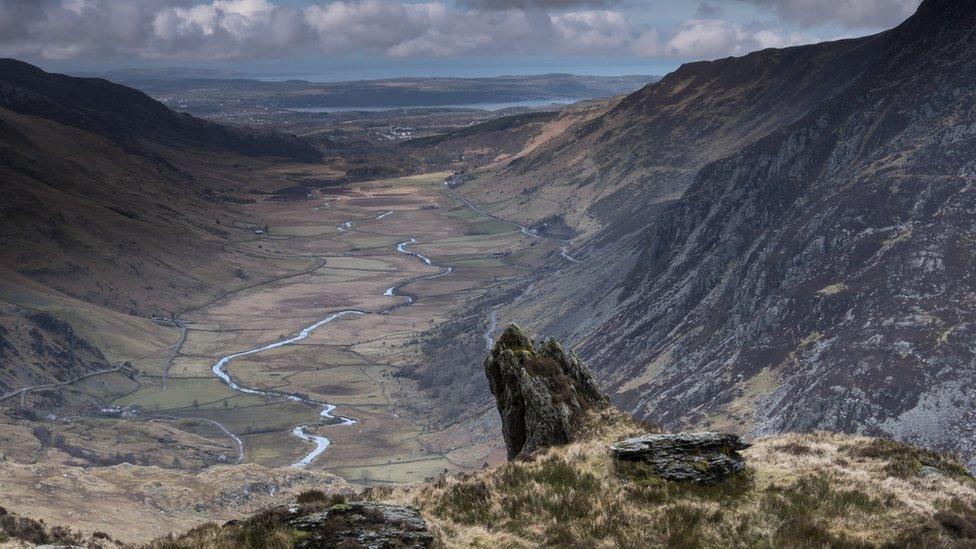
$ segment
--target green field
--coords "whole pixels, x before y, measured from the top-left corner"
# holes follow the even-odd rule
[[[159,378],[141,378],[142,386],[138,390],[118,400],[113,404],[125,406],[139,406],[146,410],[164,412],[186,409],[193,409],[195,401],[199,409],[207,408],[222,409],[226,400],[228,407],[236,406],[241,407],[264,403],[264,398],[248,396],[232,390],[214,378],[188,378],[170,377],[167,382],[167,389],[163,390]]]

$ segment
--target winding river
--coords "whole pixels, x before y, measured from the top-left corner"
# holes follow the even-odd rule
[[[231,389],[241,393],[269,398],[279,398],[321,406],[320,417],[339,420],[338,425],[350,426],[356,423],[355,419],[334,415],[335,405],[297,394],[271,390],[265,390],[243,385],[226,371],[227,364],[236,358],[255,354],[294,343],[309,337],[315,330],[340,318],[351,315],[366,315],[365,311],[350,309],[331,313],[324,318],[300,330],[296,336],[222,357],[211,368],[212,374]],[[300,469],[310,464],[332,444],[327,437],[308,433],[308,425],[297,425],[290,432],[297,438],[314,444],[315,448],[301,459],[290,466]],[[381,312],[385,313],[400,307],[412,304],[414,300],[412,296],[397,294],[398,289],[417,280],[440,278],[454,271],[454,267],[444,267],[442,272],[432,275],[408,280],[386,290],[382,295],[408,298],[406,303],[388,308]],[[427,266],[436,267],[426,256],[405,247],[418,242],[412,237],[395,245],[396,252],[416,257]],[[340,232],[348,232],[352,227],[353,221],[348,221],[336,227]],[[241,455],[243,455],[243,442],[236,436],[228,432],[239,445]],[[388,211],[373,218],[378,220],[393,214],[393,211]]]
[[[436,274],[408,280],[387,289],[382,296],[404,297],[408,301],[403,305],[395,305],[382,312],[385,313],[402,306],[412,304],[414,300],[412,296],[404,294],[397,293],[398,289],[417,280],[427,280],[439,278],[453,272],[455,267],[443,267],[443,271]],[[418,242],[412,237],[399,243],[395,247],[397,251],[403,254],[414,256],[428,266],[436,267],[429,258],[417,252],[407,249],[406,246]]]

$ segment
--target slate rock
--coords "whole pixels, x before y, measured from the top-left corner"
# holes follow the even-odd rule
[[[715,482],[741,471],[745,465],[744,459],[739,451],[750,447],[736,435],[711,432],[688,432],[673,434],[650,434],[623,440],[610,445],[609,450],[615,459],[626,462],[639,462],[647,466],[652,474],[666,480],[705,483]]]
[[[289,522],[292,527],[310,534],[296,544],[296,548],[314,549],[338,547],[357,547],[373,549],[400,548],[427,548],[433,543],[433,536],[428,530],[426,523],[417,510],[411,507],[371,502],[355,502],[335,505],[325,510],[300,517]]]

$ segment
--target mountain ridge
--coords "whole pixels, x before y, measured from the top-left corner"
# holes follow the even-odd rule
[[[190,115],[177,113],[140,91],[97,78],[81,78],[49,73],[27,63],[12,59],[0,59],[0,107],[22,114],[34,115],[104,136],[138,150],[143,150],[136,142],[141,138],[177,146],[202,146],[239,153],[248,156],[281,156],[300,161],[317,161],[322,155],[302,140],[289,135],[239,130],[194,118]]]
[[[785,431],[825,429],[888,436],[962,454],[972,468],[976,462],[976,435],[972,431],[970,381],[975,357],[965,342],[973,326],[971,215],[973,208],[973,100],[975,3],[927,0],[913,17],[893,29],[872,36],[782,50],[764,50],[743,57],[690,64],[626,98],[604,115],[579,125],[507,168],[457,189],[468,196],[526,224],[562,212],[569,225],[583,229],[572,254],[583,263],[566,265],[538,279],[516,304],[498,308],[499,321],[517,321],[536,331],[575,342],[616,404],[642,418],[673,428],[705,426],[758,435]]]

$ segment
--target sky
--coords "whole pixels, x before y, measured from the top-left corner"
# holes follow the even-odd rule
[[[73,73],[139,67],[185,67],[218,69],[268,77],[305,77],[319,81],[400,76],[482,76],[555,72],[604,75],[663,74],[688,61],[740,55],[768,47],[780,47],[869,34],[896,25],[914,12],[920,0],[286,0],[0,0],[0,57],[15,57],[54,71]]]

